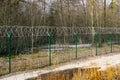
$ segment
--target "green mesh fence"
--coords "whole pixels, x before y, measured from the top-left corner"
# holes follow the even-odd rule
[[[15,35],[14,30],[11,34],[11,38],[7,37],[7,34],[4,34],[4,36],[1,36],[0,39],[0,76],[12,72],[25,71],[42,68],[47,66],[54,65],[61,63],[69,62],[73,60],[91,57],[101,55],[113,53],[118,52],[120,51],[120,35],[119,33],[115,33],[114,31],[106,33],[100,33],[100,29],[94,31],[96,32],[92,33],[91,30],[91,28],[85,29],[89,31],[88,32],[81,28],[83,30],[79,31],[81,29],[76,28],[72,28],[68,30],[66,29],[68,28],[62,28],[67,30],[62,32],[61,29],[58,31],[59,28],[55,28],[52,30],[53,28],[46,30],[44,30],[44,35],[40,34],[40,32],[38,36],[36,31],[36,33],[34,32],[36,35],[31,36],[31,34],[28,36],[21,36]],[[102,28],[101,31],[103,31]]]

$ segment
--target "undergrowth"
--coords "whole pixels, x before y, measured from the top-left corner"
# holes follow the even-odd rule
[[[105,70],[101,70],[101,69],[97,67],[98,68],[94,67],[96,68],[84,68],[76,69],[68,70],[57,72],[53,72],[41,75],[40,76],[36,78],[28,79],[29,80],[120,80],[120,65],[115,66],[117,67],[109,67]]]

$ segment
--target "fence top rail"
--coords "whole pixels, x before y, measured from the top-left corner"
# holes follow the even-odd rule
[[[99,33],[100,34],[109,34],[111,32],[116,34],[120,34],[120,28],[118,27],[58,27],[50,26],[52,27],[48,26],[0,26],[0,37],[6,37],[6,35],[8,32],[12,34],[12,36],[17,37],[23,37],[38,36],[47,36],[47,34],[48,32],[52,34],[53,35],[54,35],[58,36],[63,35],[67,36],[72,35],[76,32],[80,35],[81,34],[95,34],[95,32]]]

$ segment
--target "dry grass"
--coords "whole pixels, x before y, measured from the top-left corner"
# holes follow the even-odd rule
[[[97,69],[92,68],[90,69],[85,69],[85,71],[81,72],[83,71],[81,71],[74,73],[72,80],[120,80],[120,66],[116,66],[118,67],[113,68],[115,67],[109,67],[104,71],[100,71]]]
[[[32,78],[27,80],[120,80],[120,65],[115,66],[117,67],[108,67],[105,71],[99,70],[101,69],[96,67],[92,68],[86,68],[74,69],[64,70],[66,71],[53,72],[45,74],[43,74],[37,77],[38,78]]]
[[[13,54],[11,58],[12,72],[24,71],[36,69],[48,66],[49,62],[49,60],[48,51],[46,51],[40,50],[40,51],[33,54],[22,54],[15,56]],[[75,59],[75,49],[65,48],[67,49],[65,49],[61,51],[52,51],[52,64],[54,65],[65,62],[68,62],[74,59]],[[89,48],[78,48],[78,57],[79,59],[83,58],[87,58],[91,56],[95,56],[95,47],[91,47]],[[8,73],[8,61],[7,57],[0,57],[0,76]],[[100,55],[105,54],[110,52],[110,46],[106,45],[105,45],[100,48],[98,50],[99,53],[97,54]],[[114,51],[119,51],[119,46],[114,45],[113,47]]]

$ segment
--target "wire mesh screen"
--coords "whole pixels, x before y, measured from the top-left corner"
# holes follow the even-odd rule
[[[120,41],[119,27],[118,29],[104,28],[106,29],[100,28],[89,28],[91,27],[85,28],[66,28],[68,27],[61,28],[55,27],[51,28],[41,27],[34,27],[36,28],[32,30],[29,26],[29,28],[19,27],[7,27],[6,29],[2,27],[1,26],[0,49],[0,75],[8,74],[10,70],[10,72],[25,71],[41,68],[50,65],[55,65],[61,63],[68,62],[76,59],[87,58],[91,56],[94,56],[106,54],[113,52],[119,52],[120,50],[119,51],[120,45],[119,47]],[[11,33],[10,42],[9,40],[9,36],[8,38],[7,33],[9,32]],[[10,43],[10,48],[9,45],[9,41]],[[10,54],[9,51],[9,47],[10,49]]]

